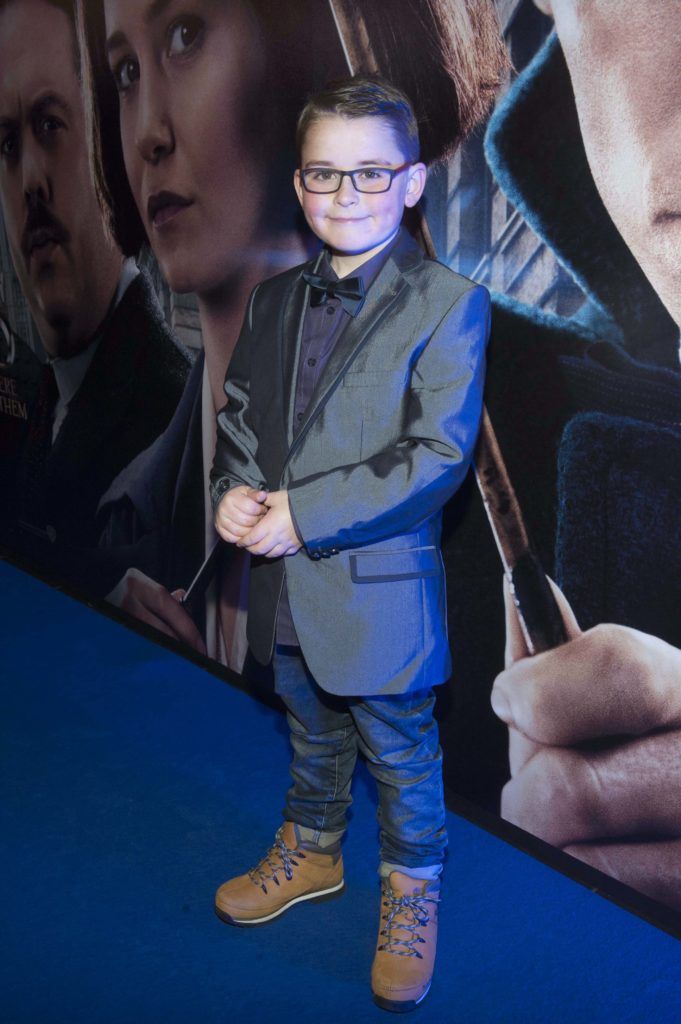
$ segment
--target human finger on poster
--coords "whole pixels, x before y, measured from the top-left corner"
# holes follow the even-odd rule
[[[179,591],[171,594],[161,585],[137,569],[130,568],[107,597],[108,601],[139,620],[157,629],[161,632],[185,643],[195,650],[202,654],[206,653],[205,643],[192,618],[180,603],[183,592]]]
[[[607,623],[581,633],[563,596],[556,587],[570,638],[562,647],[528,658],[511,601],[507,599],[507,668],[496,678],[491,701],[496,714],[508,725],[511,778],[502,792],[502,817],[587,863],[665,903],[681,908],[681,877],[677,868],[681,851],[681,806],[678,800],[681,775],[681,652],[662,640],[627,627]]]

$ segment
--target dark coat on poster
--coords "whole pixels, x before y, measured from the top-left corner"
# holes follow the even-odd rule
[[[553,37],[513,86],[491,120],[486,141],[488,161],[506,193],[540,237],[547,242],[589,298],[579,317],[569,321],[495,295],[485,398],[527,522],[545,568],[563,588],[583,629],[600,622],[616,622],[648,631],[676,645],[681,645],[678,580],[681,576],[678,509],[681,499],[678,447],[681,436],[681,378],[678,371],[678,331],[615,228],[598,195],[586,161],[567,69],[560,49]],[[453,684],[441,694],[439,710],[446,786],[451,791],[495,810],[503,782],[508,778],[507,729],[491,712],[489,698],[493,680],[503,667],[504,623],[500,565],[472,479],[446,509],[444,545],[454,666]]]
[[[39,485],[39,500],[20,512],[22,521],[28,522],[14,533],[12,547],[46,574],[96,595],[104,594],[117,578],[118,567],[101,552],[96,553],[98,534],[96,511],[100,499],[116,475],[166,428],[180,398],[190,366],[189,357],[168,328],[147,274],[142,272],[130,283],[103,328],[98,348],[43,465]],[[30,464],[30,434],[21,461]]]
[[[253,293],[225,383],[227,404],[218,416],[218,439],[212,479],[214,502],[229,488],[238,484],[288,491],[292,514],[305,547],[286,559],[252,558],[247,639],[257,660],[265,664],[272,655],[278,604],[285,573],[291,614],[302,650],[313,676],[324,690],[345,695],[402,693],[445,682],[451,670],[445,619],[444,575],[439,550],[442,505],[456,490],[466,474],[479,424],[489,310],[487,291],[435,262],[426,259],[404,229],[371,287],[360,313],[346,326],[327,363],[297,433],[293,428],[293,406],[302,328],[310,291],[301,274],[315,267],[313,261],[262,283]]]
[[[135,567],[171,591],[189,586],[205,555],[205,486],[203,476],[202,433],[202,384],[204,368],[204,353],[200,352],[192,369],[180,402],[167,428],[150,447],[139,455],[113,482],[100,504],[99,519],[103,529],[101,543],[116,550],[123,569]]]

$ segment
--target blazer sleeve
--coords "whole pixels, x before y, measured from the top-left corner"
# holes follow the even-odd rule
[[[289,499],[294,519],[309,555],[378,542],[388,537],[411,532],[443,506],[464,480],[473,452],[481,417],[485,367],[485,351],[490,329],[490,297],[485,287],[476,285],[461,295],[440,321],[414,366],[407,396],[404,431],[395,444],[360,462],[296,480],[289,485]]]
[[[242,484],[259,489],[262,485],[262,475],[256,460],[258,439],[252,425],[250,410],[250,389],[252,354],[254,304],[259,285],[251,293],[243,324],[229,365],[224,384],[227,403],[217,415],[217,436],[215,457],[210,475],[210,494],[214,511],[226,490]]]

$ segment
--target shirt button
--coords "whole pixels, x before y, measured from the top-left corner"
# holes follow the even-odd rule
[[[309,358],[307,361],[307,365],[313,368],[316,364],[316,358]]]
[[[303,413],[299,412],[296,417],[298,421],[302,421],[303,417]]]
[[[333,315],[335,311],[334,307],[330,305],[327,305],[327,315]]]

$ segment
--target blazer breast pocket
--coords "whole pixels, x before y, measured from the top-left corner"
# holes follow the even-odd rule
[[[359,459],[363,460],[382,450],[393,441],[398,432],[401,419],[400,412],[407,389],[405,383],[405,369],[372,370],[353,370],[346,372],[343,379],[342,399],[351,405],[354,417],[360,426],[360,446]]]
[[[350,370],[346,372],[343,378],[343,387],[362,388],[368,388],[399,387],[405,383],[405,370],[366,370],[354,371]]]
[[[439,551],[435,546],[428,546],[399,550],[357,551],[350,554],[350,569],[352,582],[359,584],[366,584],[409,580],[437,576],[441,570]]]

